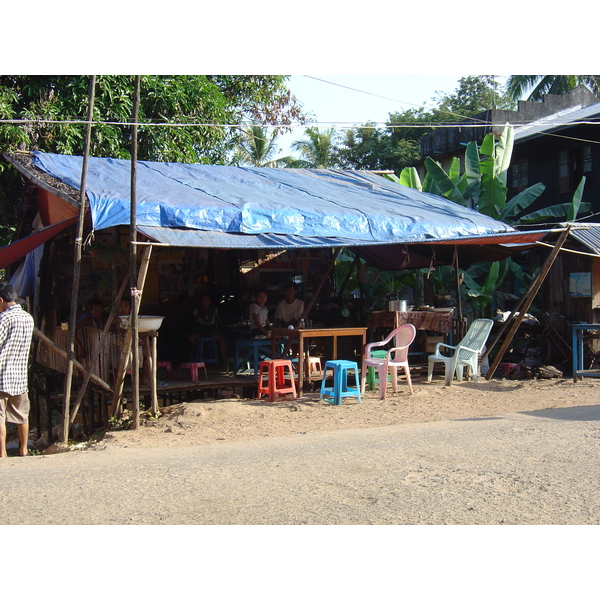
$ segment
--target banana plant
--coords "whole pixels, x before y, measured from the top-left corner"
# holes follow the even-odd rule
[[[573,222],[578,214],[590,211],[590,204],[582,202],[585,177],[580,182],[570,203],[559,204],[528,213],[527,209],[546,189],[542,183],[534,184],[507,201],[507,180],[514,142],[513,128],[507,125],[497,143],[492,134],[486,135],[480,147],[474,141],[467,144],[464,160],[464,173],[460,175],[460,161],[454,157],[447,173],[438,162],[429,157],[425,159],[426,175],[422,184],[414,167],[405,168],[398,178],[389,178],[410,187],[442,196],[463,206],[471,206],[481,213],[514,226],[560,218]],[[496,291],[510,270],[521,280],[528,278],[512,259],[506,259],[500,263],[473,264],[464,274],[464,289],[476,312],[481,314],[498,294]]]
[[[474,142],[468,142],[464,162],[464,173],[460,175],[460,162],[455,156],[447,173],[438,162],[429,157],[424,160],[427,173],[422,185],[415,167],[405,168],[395,181],[431,193],[438,194],[463,206],[471,206],[481,213],[514,226],[539,222],[552,218],[573,221],[578,214],[588,212],[592,205],[581,201],[585,181],[583,177],[570,203],[558,204],[530,213],[523,213],[541,194],[546,188],[542,183],[534,184],[507,201],[507,179],[513,147],[514,136],[512,127],[507,125],[499,140],[495,143],[493,134],[486,135],[480,147]]]
[[[468,271],[464,273],[464,282],[466,293],[474,310],[476,316],[484,316],[486,307],[492,303],[495,291],[499,287],[507,272],[505,261],[497,261],[492,263],[489,267],[482,283],[478,282]]]

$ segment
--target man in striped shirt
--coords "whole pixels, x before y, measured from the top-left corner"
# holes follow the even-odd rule
[[[29,414],[28,379],[27,375],[29,356],[34,324],[33,318],[16,303],[17,295],[13,287],[8,283],[0,282],[0,457],[7,457],[6,446],[6,421],[17,424],[20,445],[19,452],[20,456],[26,456],[28,452]]]

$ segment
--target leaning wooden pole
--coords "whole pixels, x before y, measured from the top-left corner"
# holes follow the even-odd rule
[[[485,377],[486,381],[492,377],[503,357],[515,334],[532,302],[540,288],[570,232],[570,227],[568,227],[563,232],[534,280],[527,291],[521,304],[519,313],[514,319],[506,337],[490,366],[489,370]]]
[[[453,264],[455,277],[456,299],[456,307],[457,311],[454,319],[457,321],[457,326],[456,330],[461,338],[465,335],[465,330],[463,322],[463,318],[462,305],[460,293],[461,282],[459,266],[459,258],[457,245],[454,246]],[[461,340],[453,340],[451,344],[456,344]]]
[[[312,297],[305,308],[304,312],[301,317],[302,319],[306,318],[313,306],[323,287],[326,280],[334,266],[336,260],[338,256],[341,251],[341,248],[336,248],[331,259],[327,269],[323,275],[319,284],[317,288],[314,292]]]
[[[118,372],[115,381],[115,385],[112,404],[113,408],[112,412],[112,416],[116,416],[119,414],[124,385],[124,380],[131,350],[133,337],[131,323],[133,316],[134,307],[132,306],[129,326],[126,331],[121,360]],[[136,289],[143,290],[148,269],[152,248],[151,244],[145,247],[139,270]],[[137,350],[137,341],[135,346]]]
[[[73,366],[83,373],[85,374],[90,373],[90,377],[95,383],[108,392],[112,391],[111,386],[106,382],[96,375],[90,372],[87,368],[78,361],[73,358]],[[67,352],[58,346],[44,334],[36,328],[34,330],[34,335],[40,339],[45,344],[54,352],[63,358],[68,359]]]
[[[83,159],[79,200],[80,204],[74,250],[74,264],[69,327],[69,334],[67,348],[67,366],[64,384],[64,395],[62,421],[62,426],[58,440],[64,444],[68,439],[70,418],[70,404],[73,374],[74,347],[80,277],[84,222],[86,210],[86,188],[87,172],[92,123],[96,76],[92,75],[90,79],[88,107],[88,115]]]
[[[137,259],[136,254],[137,228],[136,207],[137,197],[136,190],[137,168],[137,140],[138,128],[137,124],[139,111],[140,97],[140,75],[135,77],[134,93],[133,118],[131,132],[131,179],[130,202],[130,280],[133,284],[137,279]],[[131,308],[130,327],[134,350],[131,354],[131,374],[133,399],[132,428],[136,430],[139,425],[139,414],[140,410],[139,401],[140,397],[139,388],[139,358],[137,350],[138,332],[138,319],[141,290],[131,287]]]

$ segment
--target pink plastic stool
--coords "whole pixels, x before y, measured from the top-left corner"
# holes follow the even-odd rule
[[[206,367],[204,362],[187,362],[179,364],[181,369],[190,369],[190,375],[191,381],[198,381],[198,369],[203,368],[205,373],[205,378],[208,379]]]
[[[157,365],[157,369],[162,367],[166,369],[166,377],[167,379],[171,379],[172,371],[172,363],[168,361],[158,361],[156,367]]]

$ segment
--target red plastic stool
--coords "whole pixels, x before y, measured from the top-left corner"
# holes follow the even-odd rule
[[[508,377],[512,375],[520,374],[520,367],[518,363],[500,363],[498,366],[499,375],[503,377]]]
[[[198,381],[198,369],[203,368],[205,373],[205,378],[208,379],[206,367],[204,362],[187,362],[179,364],[181,369],[190,369],[190,375],[191,381]]]
[[[162,367],[166,369],[166,377],[167,379],[171,379],[172,371],[172,363],[168,361],[158,361],[156,367],[157,365],[157,369]]]
[[[293,394],[294,399],[298,397],[297,394],[291,360],[279,359],[268,360],[261,361],[259,368],[258,383],[258,398],[260,399],[264,393],[269,396],[268,401],[272,402],[276,400],[276,395],[285,395],[289,393]]]

